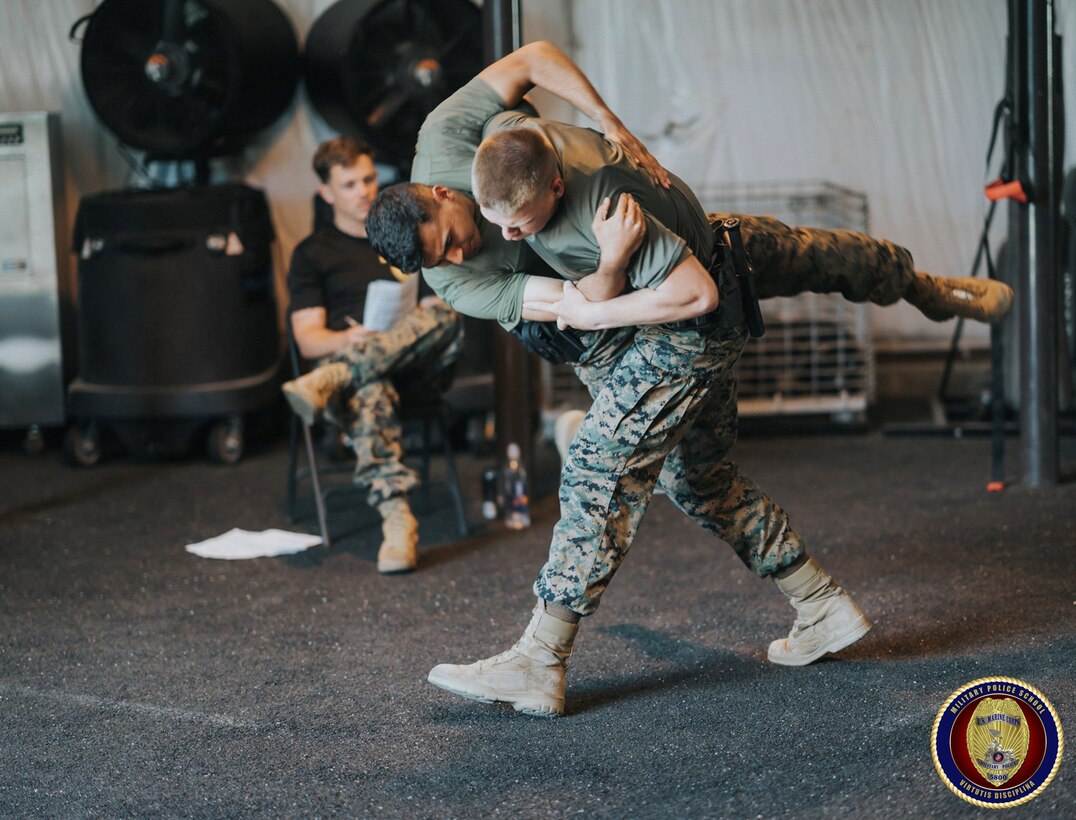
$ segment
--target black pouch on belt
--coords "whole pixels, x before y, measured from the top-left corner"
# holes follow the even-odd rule
[[[510,332],[518,338],[528,350],[540,356],[553,364],[574,363],[579,361],[586,348],[578,332],[572,329],[559,329],[556,322],[541,322],[522,320]]]
[[[766,332],[753,277],[753,271],[743,243],[739,220],[733,216],[712,225],[715,236],[715,245],[726,249],[731,258],[733,271],[739,286],[740,299],[744,318],[751,337],[760,337]]]
[[[746,323],[752,336],[761,335],[761,331],[755,333],[748,310],[750,299],[745,293],[744,280],[736,266],[737,255],[734,251],[734,246],[729,240],[730,227],[727,223],[735,223],[731,228],[739,238],[738,220],[731,219],[711,224],[714,235],[714,249],[709,272],[718,288],[719,306],[709,313],[690,319],[673,322],[666,325],[677,330],[692,330],[704,334],[732,330]],[[748,279],[751,273],[740,242],[741,264],[745,265]],[[757,313],[757,300],[754,304]],[[757,319],[761,323],[761,314]]]

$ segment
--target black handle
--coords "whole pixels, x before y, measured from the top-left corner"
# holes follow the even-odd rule
[[[753,278],[753,271],[746,253],[741,233],[739,219],[731,217],[723,221],[722,226],[729,241],[734,271],[739,282],[745,320],[751,336],[758,338],[764,334],[765,327]]]

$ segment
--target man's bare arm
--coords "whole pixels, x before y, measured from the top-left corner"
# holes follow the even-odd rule
[[[327,327],[327,313],[325,307],[314,307],[294,311],[291,315],[291,328],[301,355],[304,359],[313,360],[339,353],[354,345],[365,335],[369,335],[372,331],[360,324],[343,331],[335,331]]]
[[[607,196],[598,207],[592,225],[600,250],[600,264],[595,272],[581,276],[574,284],[588,301],[604,301],[619,296],[626,286],[628,265],[633,254],[641,246],[646,234],[646,224],[640,207],[634,197],[626,193],[621,195],[612,214],[609,213],[611,199]],[[550,303],[559,301],[563,295],[564,279],[531,275],[524,289],[522,318],[533,321],[552,321],[557,319],[556,315],[543,310],[529,309],[528,304]]]
[[[610,198],[606,197],[598,207],[591,227],[600,250],[600,264],[595,272],[580,279],[575,285],[589,301],[603,301],[617,297],[624,291],[627,283],[627,271],[632,255],[638,250],[646,236],[646,222],[637,200],[629,194],[625,193],[620,196],[614,212],[609,215]]]
[[[556,321],[558,317],[555,313],[539,308],[532,309],[527,306],[532,303],[538,305],[552,303],[560,299],[563,293],[564,280],[545,276],[530,276],[524,289],[524,301],[521,315],[522,319],[530,321]]]
[[[715,309],[718,303],[717,289],[709,272],[692,256],[679,264],[657,288],[643,288],[607,301],[591,302],[570,282],[563,283],[561,298],[556,301],[541,301],[525,302],[525,309],[556,314],[559,325],[584,330],[590,330],[678,321],[703,315]]]
[[[537,41],[524,46],[484,69],[478,76],[500,96],[508,109],[519,104],[525,94],[536,86],[562,98],[598,124],[607,139],[617,144],[658,184],[666,188],[670,185],[668,173],[611,110],[576,64],[556,46],[548,41]]]

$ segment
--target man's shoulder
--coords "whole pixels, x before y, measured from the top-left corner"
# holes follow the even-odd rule
[[[325,226],[310,234],[297,245],[293,252],[293,268],[298,260],[300,265],[316,269],[330,267],[361,267],[377,263],[380,257],[367,239],[348,235],[330,226]]]
[[[430,112],[420,129],[419,136],[435,134],[445,127],[450,127],[460,118],[481,117],[482,124],[492,115],[504,109],[504,104],[500,97],[485,81],[478,77],[474,77],[447,97]]]
[[[488,119],[504,109],[503,102],[488,84],[476,77],[448,97],[428,115],[419,132],[411,176],[412,181],[429,185],[438,184],[464,191],[470,191],[470,165],[482,137],[482,129]]]
[[[484,80],[476,77],[448,97],[427,117],[419,132],[411,176],[413,182],[430,185],[439,184],[470,194],[471,189],[470,168],[476,151],[484,136],[503,127],[516,127],[529,119],[537,117],[537,112],[526,99],[513,109],[505,109],[504,101]]]

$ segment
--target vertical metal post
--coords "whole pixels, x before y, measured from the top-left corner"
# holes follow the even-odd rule
[[[521,0],[486,0],[483,5],[485,58],[487,66],[522,46],[522,23]]]
[[[499,458],[503,458],[508,444],[513,441],[520,445],[524,465],[532,471],[534,466],[533,403],[532,398],[530,357],[517,340],[498,327],[494,330],[493,341],[496,440]],[[485,0],[483,7],[485,54],[487,64],[492,63],[508,54],[521,44],[521,23],[520,0]]]
[[[1019,123],[1026,126],[1026,159],[1020,159],[1032,190],[1030,204],[1017,207],[1025,252],[1020,262],[1020,294],[1019,321],[1021,385],[1020,443],[1023,465],[1023,482],[1030,486],[1055,485],[1058,479],[1057,374],[1057,208],[1054,81],[1055,76],[1053,41],[1054,9],[1052,0],[1021,0],[1020,31],[1014,39],[1024,41],[1022,60],[1017,60],[1016,99],[1023,98]]]

